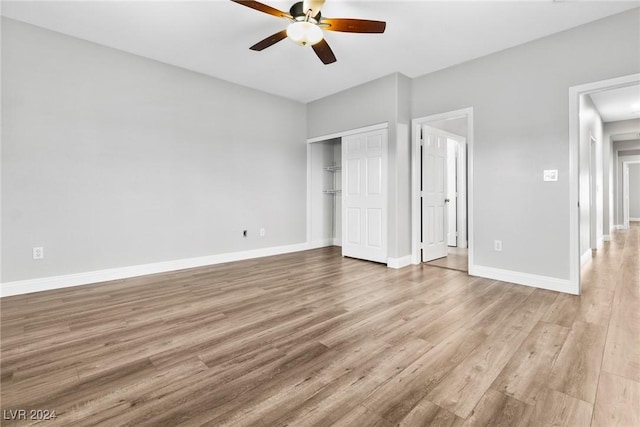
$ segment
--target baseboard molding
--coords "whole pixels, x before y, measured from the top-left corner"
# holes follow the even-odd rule
[[[623,230],[624,228],[624,226],[622,225],[613,225],[611,229],[614,231],[619,230]]]
[[[640,220],[640,218],[629,218],[629,221],[635,222],[639,222]]]
[[[578,295],[577,289],[575,290],[570,280],[566,279],[562,279],[507,270],[476,265],[469,268],[469,275],[486,278],[538,288]]]
[[[308,246],[307,249],[315,249],[323,247],[333,246],[335,242],[333,238],[328,238],[330,239],[324,239],[311,242]]]
[[[606,241],[611,241],[611,236],[609,235],[605,235],[604,234],[603,239],[606,243]]]
[[[592,249],[590,248],[582,254],[580,258],[581,267],[582,266],[584,266],[588,261],[592,259],[593,256]]]
[[[412,255],[408,255],[403,257],[397,258],[388,258],[387,265],[390,268],[399,269],[408,266],[412,264]]]
[[[291,245],[281,246],[207,256],[132,266],[41,278],[1,283],[0,288],[0,297],[4,297],[89,284],[122,279],[204,266],[296,252],[316,248],[312,244],[302,243]]]

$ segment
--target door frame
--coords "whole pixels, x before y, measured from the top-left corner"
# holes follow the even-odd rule
[[[629,166],[633,164],[640,164],[640,160],[632,160],[628,161],[622,161],[622,223],[623,229],[629,229],[630,225],[631,217],[629,211],[630,207],[629,206]]]
[[[322,247],[331,246],[334,242],[312,242],[313,213],[312,208],[312,190],[311,186],[312,180],[312,162],[310,144],[327,140],[344,137],[360,133],[384,129],[388,131],[389,126],[388,122],[383,122],[368,126],[347,130],[325,135],[309,138],[306,139],[307,149],[307,184],[306,217],[306,232],[307,244],[310,249]],[[388,201],[387,208],[388,210]]]
[[[456,206],[456,217],[457,223],[456,230],[457,234],[456,245],[457,248],[467,248],[467,171],[467,138],[451,133],[450,139],[456,140],[457,146],[455,161],[456,169],[456,191],[457,195]]]
[[[598,195],[597,186],[597,140],[591,133],[589,136],[589,202],[589,220],[590,248],[592,251],[598,249],[597,229],[598,223],[603,218],[598,218],[597,199]]]
[[[580,147],[580,121],[579,117],[580,105],[580,96],[605,90],[613,89],[637,84],[640,80],[640,73],[569,87],[569,205],[569,263],[569,288],[566,292],[581,295],[581,282],[580,278],[581,268],[580,237],[579,181]]]
[[[421,258],[420,250],[421,230],[420,178],[420,130],[422,125],[427,125],[431,122],[447,119],[466,117],[467,121],[466,151],[467,163],[467,184],[466,188],[467,196],[467,215],[468,225],[467,229],[468,265],[468,272],[472,275],[474,263],[473,212],[473,148],[474,144],[473,117],[473,107],[426,116],[413,119],[411,125],[412,138],[411,149],[411,195],[412,207],[411,214],[412,218],[411,235],[411,264],[421,264]]]

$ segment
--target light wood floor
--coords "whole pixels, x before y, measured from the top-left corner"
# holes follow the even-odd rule
[[[468,271],[468,249],[465,248],[449,247],[448,252],[446,257],[427,262],[427,265],[439,267],[452,269],[461,271],[466,272]]]
[[[579,297],[471,277],[457,271],[418,265],[397,270],[370,263],[344,258],[333,248],[2,299],[1,378],[3,416],[16,409],[56,410],[57,418],[42,425],[162,426],[167,425],[293,425],[390,426],[394,425],[581,426],[640,426],[640,227],[615,233],[584,273],[584,294]]]

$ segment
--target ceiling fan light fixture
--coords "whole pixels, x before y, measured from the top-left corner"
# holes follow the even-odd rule
[[[320,27],[319,27],[313,23],[306,21],[297,21],[292,23],[288,26],[286,31],[288,38],[297,44],[302,46],[309,45],[315,45],[323,39],[323,33]]]

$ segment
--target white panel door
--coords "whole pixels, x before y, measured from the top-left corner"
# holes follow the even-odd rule
[[[429,261],[447,256],[447,233],[448,229],[447,208],[447,137],[436,129],[423,125],[422,130],[423,141],[422,152],[422,240],[423,244],[422,257],[423,262]]]
[[[383,129],[349,136],[342,139],[343,218],[342,227],[342,254],[346,256],[378,262],[387,263],[387,130]]]

